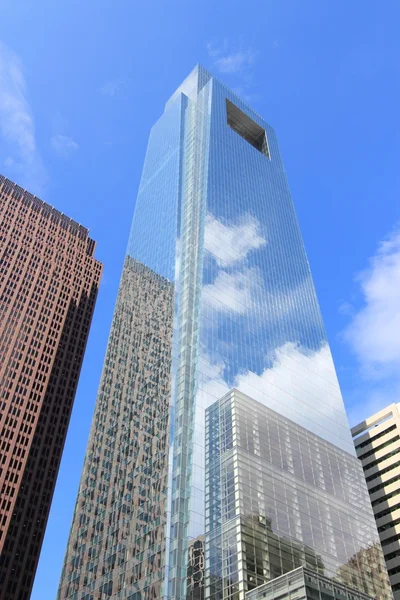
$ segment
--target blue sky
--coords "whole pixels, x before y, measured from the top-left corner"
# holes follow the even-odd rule
[[[286,0],[219,1],[161,0],[95,0],[59,2],[52,0],[0,0],[0,171],[89,228],[98,245],[97,257],[105,263],[105,270],[32,599],[54,600],[56,592],[77,490],[125,248],[150,127],[163,111],[164,102],[197,62],[201,62],[251,103],[276,129],[350,419],[352,424],[400,396],[400,207],[399,134],[400,75],[399,0],[381,2]]]

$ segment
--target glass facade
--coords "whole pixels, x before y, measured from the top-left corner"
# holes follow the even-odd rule
[[[205,530],[206,479],[205,474],[205,410],[234,387],[354,457],[354,448],[308,264],[274,130],[244,102],[201,67],[197,67],[168,100],[164,112],[151,131],[106,358],[79,495],[61,581],[59,599],[96,600],[105,597],[138,600],[163,596],[180,600],[204,594],[203,578],[197,572]],[[131,459],[141,435],[143,405],[169,412],[154,428],[146,423],[147,443],[157,445],[162,437],[159,460],[149,458],[145,467]],[[130,473],[132,484],[129,494],[130,517],[120,513],[114,487]],[[142,296],[134,287],[142,284],[137,277],[125,277],[131,265],[142,266],[148,292]],[[90,513],[80,505],[90,485],[105,504],[100,508],[95,498]],[[108,417],[119,385],[113,425],[104,433],[99,427]],[[163,341],[149,353],[146,344],[154,326]],[[116,438],[121,449],[105,460],[103,449]],[[110,536],[141,517],[144,527],[130,525],[125,538]],[[125,448],[127,465],[121,472],[117,460]],[[149,481],[160,486],[160,496],[151,495]],[[91,543],[81,536],[80,521],[84,521]],[[162,295],[162,311],[154,315],[156,298]],[[160,397],[149,384],[163,385]],[[91,568],[98,568],[95,577],[85,575]],[[146,335],[134,332],[146,325]],[[138,495],[143,497],[143,504],[136,505]],[[91,460],[94,455],[99,461],[97,468]],[[92,529],[101,528],[100,538]],[[203,551],[207,561],[207,543]],[[120,551],[126,557],[119,562]]]
[[[371,596],[366,595],[354,589],[342,585],[337,582],[322,576],[308,569],[301,567],[250,592],[246,596],[247,600],[321,600],[370,600]]]
[[[304,566],[374,597],[389,600],[392,596],[361,466],[357,458],[238,391],[234,389],[206,410],[206,561],[205,598],[239,600],[247,592],[291,570]]]
[[[97,402],[73,519],[58,597],[89,600],[108,598],[139,598],[144,587],[148,598],[160,598],[163,590],[168,466],[168,444],[173,307],[173,284],[128,256],[125,261],[106,354]]]

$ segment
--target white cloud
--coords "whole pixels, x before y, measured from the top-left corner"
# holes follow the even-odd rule
[[[312,285],[311,278],[306,278],[295,287],[290,289],[285,292],[277,290],[266,290],[261,277],[260,270],[255,267],[250,268],[244,265],[240,265],[232,273],[220,268],[213,282],[203,286],[202,304],[204,309],[210,308],[223,315],[234,313],[248,317],[248,319],[257,314],[264,321],[265,325],[276,326],[291,315],[296,319],[301,321],[303,326],[310,317],[308,306],[301,305],[301,300],[308,296]],[[249,319],[245,324],[249,332],[252,326]],[[255,325],[259,329],[259,321]]]
[[[200,353],[198,368],[194,437],[195,449],[194,468],[192,484],[200,493],[204,492],[204,467],[205,409],[234,388],[316,434],[350,452],[355,453],[343,407],[343,403],[330,351],[327,344],[322,345],[317,351],[311,351],[289,342],[280,346],[270,355],[265,357],[267,366],[260,375],[246,369],[237,375],[231,386],[224,379],[225,362],[221,361],[215,363],[203,347]]]
[[[214,44],[210,41],[207,45],[207,50],[211,63],[211,67],[214,72],[218,72],[229,78],[232,91],[244,101],[250,104],[255,102],[259,99],[259,95],[254,92],[254,67],[257,55],[251,47],[246,45],[241,41],[235,43],[226,39],[221,43]]]
[[[343,403],[328,344],[322,345],[318,351],[311,351],[289,341],[275,350],[265,361],[271,364],[260,374],[245,370],[238,374],[232,386],[256,400],[319,435],[348,450],[352,450],[352,444],[343,407]],[[203,354],[199,362],[199,404],[205,408],[224,395],[230,389],[223,376],[224,364],[212,363],[207,355]]]
[[[240,222],[236,224],[226,225],[209,213],[206,217],[204,246],[206,251],[216,260],[218,267],[217,274],[213,282],[203,287],[203,306],[211,307],[221,313],[229,313],[246,314],[252,309],[254,304],[253,300],[256,290],[260,288],[260,277],[258,269],[249,267],[244,263],[251,251],[256,250],[267,243],[261,234],[259,221],[250,215],[244,215]],[[228,272],[224,269],[235,267],[234,272]]]
[[[296,344],[289,342],[276,349],[273,354],[272,365],[265,369],[261,375],[248,371],[238,376],[234,386],[239,390],[299,424],[330,441],[348,449],[352,449],[350,436],[347,427],[347,420],[344,413],[343,403],[329,347],[325,343],[317,352],[309,351]]]
[[[101,86],[100,91],[101,94],[106,96],[113,97],[117,95],[121,90],[125,83],[124,79],[118,78],[116,79],[110,80],[106,82]]]
[[[177,238],[176,242],[175,253],[175,276],[174,274],[175,285],[177,285],[179,281],[179,278],[181,266],[181,239]]]
[[[259,275],[256,269],[246,268],[232,274],[220,270],[213,283],[204,285],[202,295],[203,303],[205,307],[210,307],[221,313],[228,313],[233,312],[239,314],[245,314],[250,311],[253,305],[252,301],[254,290],[259,284]]]
[[[244,68],[249,66],[253,64],[255,56],[251,50],[242,51],[236,52],[222,56],[216,59],[216,65],[218,70],[223,73],[236,73],[241,72]]]
[[[207,51],[209,56],[213,58],[217,58],[221,51],[219,48],[215,47],[213,43],[212,42],[208,42],[206,45]]]
[[[355,386],[349,383],[345,395],[351,425],[357,424],[400,398],[400,229],[397,228],[380,244],[374,256],[370,258],[368,267],[355,278],[362,296],[362,303],[358,308],[354,301],[345,312],[350,320],[342,336],[357,359],[357,366],[348,368],[355,373],[349,379],[356,382]]]
[[[400,369],[400,230],[398,229],[380,244],[376,254],[370,259],[368,268],[356,277],[363,297],[363,304],[353,317],[344,333],[344,337],[356,355],[360,363],[363,374],[367,377],[383,377],[395,374],[399,377]]]
[[[205,408],[224,395],[228,392],[230,388],[223,378],[224,363],[213,363],[209,356],[204,351],[200,353],[198,365],[198,395],[201,395],[202,401],[199,402],[199,397],[196,402],[201,408]],[[201,424],[204,428],[204,423]]]
[[[241,73],[249,68],[255,62],[255,54],[251,48],[243,48],[242,46],[238,49],[233,49],[226,39],[221,46],[215,46],[211,42],[207,44],[207,49],[209,56],[213,59],[214,67],[217,70],[222,73],[236,74]]]
[[[23,73],[22,63],[15,53],[14,53],[2,43],[0,45],[0,101],[1,121],[0,125],[3,136],[17,146],[21,155],[29,156],[35,152],[36,146],[34,131],[34,125],[32,113],[26,97],[26,85]]]
[[[209,213],[206,217],[205,228],[205,250],[211,254],[216,260],[219,266],[225,267],[230,266],[237,262],[244,260],[250,251],[257,249],[267,243],[261,234],[259,221],[250,215],[245,215],[238,224],[226,225]]]
[[[5,159],[5,165],[12,170],[19,171],[22,163],[24,170],[25,184],[30,186],[31,190],[37,193],[43,184],[46,177],[44,170],[37,148],[33,114],[27,98],[27,88],[22,63],[18,56],[4,44],[0,42],[0,133],[9,155]],[[17,159],[13,158],[11,154],[16,155]]]
[[[70,137],[65,135],[58,134],[51,137],[51,145],[56,154],[63,158],[67,158],[79,149],[79,145],[74,139]]]

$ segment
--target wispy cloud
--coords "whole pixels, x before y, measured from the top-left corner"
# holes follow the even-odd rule
[[[37,147],[33,114],[28,100],[27,89],[22,63],[19,57],[9,48],[5,44],[0,42],[0,132],[7,154],[3,164],[12,171],[19,172],[23,166],[23,183],[37,194],[41,191],[46,179],[46,175]]]
[[[205,307],[210,307],[222,314],[229,313],[236,313],[242,315],[248,313],[253,305],[253,298],[256,291],[260,286],[258,270],[254,269],[244,268],[232,274],[222,271],[218,273],[213,283],[203,286],[203,302]]]
[[[227,39],[222,44],[216,45],[211,42],[207,43],[207,50],[210,57],[213,61],[214,68],[222,73],[239,74],[250,68],[254,63],[256,56],[255,52],[250,47],[244,48],[242,44],[238,48],[229,43]]]
[[[215,260],[217,267],[217,273],[213,282],[208,284],[203,287],[204,306],[213,308],[221,313],[235,313],[243,315],[249,312],[253,306],[253,299],[260,287],[260,276],[257,268],[249,268],[246,261],[251,251],[257,250],[268,243],[262,234],[259,221],[250,215],[245,215],[236,223],[224,223],[209,212],[206,217],[205,230],[205,239],[204,243],[206,253]]]
[[[249,214],[244,214],[238,222],[222,222],[209,212],[206,217],[204,243],[206,254],[215,261],[214,279],[203,286],[203,304],[206,309],[210,308],[225,316],[234,313],[241,316],[261,318],[265,326],[274,327],[290,315],[301,320],[303,324],[309,320],[308,310],[303,307],[302,298],[307,297],[312,286],[310,278],[306,277],[296,285],[283,290],[265,288],[259,265],[253,261],[252,253],[263,249],[268,243],[267,235],[257,218]],[[246,327],[251,327],[248,321]]]
[[[4,167],[12,169],[16,172],[21,172],[23,169],[23,165],[22,163],[17,161],[11,157],[7,156],[4,161]]]
[[[57,155],[63,158],[68,158],[79,149],[79,145],[72,137],[64,135],[58,134],[51,137],[51,145],[53,149]]]
[[[348,317],[353,317],[355,313],[355,309],[353,305],[349,302],[345,301],[340,304],[338,309],[340,314],[341,314]]]
[[[100,89],[100,93],[105,96],[113,97],[117,95],[121,90],[125,84],[125,80],[121,78],[117,78],[112,80],[107,81],[102,85]]]
[[[16,145],[20,154],[28,158],[36,151],[36,145],[34,131],[34,125],[32,113],[26,97],[26,85],[23,73],[22,63],[15,53],[14,53],[2,43],[0,45],[0,109],[2,117],[0,125],[2,133],[6,140]]]
[[[381,242],[375,255],[370,259],[368,268],[358,275],[357,279],[363,299],[362,305],[355,314],[344,333],[345,338],[357,356],[362,367],[364,375],[371,378],[386,376],[395,373],[400,373],[400,229],[398,229]]]
[[[240,374],[234,384],[239,390],[284,415],[317,434],[341,446],[351,447],[351,439],[348,433],[348,424],[343,412],[343,405],[339,387],[333,367],[331,354],[327,344],[322,345],[318,351],[309,351],[297,344],[287,342],[272,353],[272,365],[266,369],[259,375],[251,371]]]
[[[351,440],[348,430],[347,420],[343,412],[341,395],[328,344],[323,344],[317,351],[311,351],[291,342],[287,342],[273,351],[265,360],[269,365],[259,374],[244,368],[236,377],[232,386],[299,424],[333,442],[351,449]],[[203,348],[200,355],[199,366],[199,404],[205,408],[224,395],[230,388],[224,378],[224,363],[213,362]]]
[[[342,336],[358,360],[361,384],[363,388],[363,410],[367,410],[365,404],[372,411],[376,411],[399,398],[400,386],[400,228],[397,228],[381,242],[374,256],[370,258],[368,267],[355,277],[362,299],[360,306],[354,306],[350,321]],[[365,413],[359,415],[359,421],[369,415]]]
[[[193,471],[192,483],[200,497],[205,493],[205,481],[204,477],[205,459],[203,447],[205,432],[205,409],[218,400],[234,388],[337,445],[351,452],[353,447],[347,421],[342,408],[342,400],[328,345],[324,344],[316,351],[310,351],[295,343],[284,343],[264,358],[268,366],[259,373],[243,368],[229,385],[226,379],[226,363],[219,356],[215,361],[206,348],[200,346],[197,381],[194,439],[196,446],[196,467]],[[202,522],[194,522],[192,526],[193,535],[198,535],[205,530]]]
[[[242,42],[234,43],[226,39],[221,43],[209,42],[206,47],[211,62],[211,66],[214,72],[220,73],[229,77],[232,90],[245,101],[249,102],[257,100],[257,94],[254,94],[253,83],[253,71],[256,60],[257,54],[252,47],[246,45]]]

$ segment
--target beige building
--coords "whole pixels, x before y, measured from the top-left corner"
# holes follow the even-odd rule
[[[358,458],[361,460],[383,550],[395,600],[400,600],[400,415],[399,404],[392,404],[353,428],[352,433]]]

